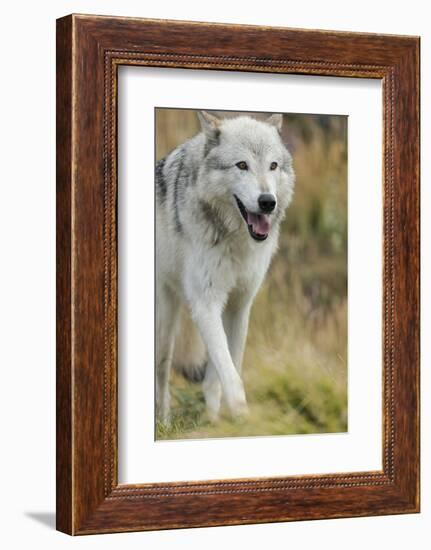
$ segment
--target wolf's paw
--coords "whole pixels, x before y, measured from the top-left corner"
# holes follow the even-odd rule
[[[156,422],[158,427],[163,430],[166,430],[170,428],[172,423],[172,419],[170,413],[168,413],[162,416],[156,416]]]
[[[156,420],[157,424],[158,424],[166,429],[170,427],[171,423],[171,412],[170,408],[169,401],[166,400],[163,404],[163,406],[161,406],[157,407],[156,414]]]
[[[244,402],[240,404],[235,408],[236,409],[231,411],[232,416],[236,422],[241,422],[245,421],[248,417],[250,413],[248,406],[246,402]]]
[[[244,419],[249,415],[249,411],[247,403],[244,389],[241,384],[241,386],[235,394],[230,396],[226,399],[229,411],[232,417],[239,420]]]
[[[219,409],[211,409],[207,407],[206,412],[208,419],[211,422],[209,423],[215,424],[219,421],[220,417],[220,413]]]
[[[208,418],[212,423],[216,423],[219,419],[220,408],[221,402],[221,388],[219,383],[211,386],[204,384],[204,393],[206,404],[206,410]]]

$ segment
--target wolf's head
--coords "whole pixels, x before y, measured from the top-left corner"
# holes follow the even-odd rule
[[[294,184],[294,175],[291,156],[281,140],[282,115],[275,114],[262,121],[246,116],[228,119],[220,119],[202,110],[198,113],[202,129],[205,136],[204,164],[200,172],[205,189],[205,196],[219,211],[223,210],[231,220],[243,219],[242,227],[247,228],[250,236],[257,241],[264,241],[270,233],[273,226],[279,223],[292,197]]]

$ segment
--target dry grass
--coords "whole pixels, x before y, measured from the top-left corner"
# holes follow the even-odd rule
[[[243,374],[251,415],[243,422],[234,422],[226,415],[214,426],[207,421],[201,388],[174,374],[171,384],[173,397],[173,419],[170,428],[157,426],[157,438],[162,439],[342,432],[347,430],[347,118],[337,116],[285,115],[284,138],[293,155],[297,179],[295,196],[283,226],[279,250],[253,307],[243,368]],[[195,132],[198,127],[194,111],[158,111],[157,134],[158,159]]]

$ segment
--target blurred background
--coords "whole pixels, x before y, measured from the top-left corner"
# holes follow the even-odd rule
[[[274,258],[264,283],[253,305],[243,366],[243,375],[250,412],[248,420],[237,423],[224,414],[218,424],[210,424],[206,417],[204,400],[200,384],[192,384],[174,372],[171,380],[172,402],[172,423],[170,427],[156,426],[156,439],[166,439],[345,432],[347,428],[347,117],[335,115],[284,114],[282,138],[292,155],[296,178],[295,194],[282,227],[279,249]],[[156,109],[156,155],[157,161],[200,130],[195,110]],[[223,118],[246,114],[263,120],[270,114],[210,111]]]

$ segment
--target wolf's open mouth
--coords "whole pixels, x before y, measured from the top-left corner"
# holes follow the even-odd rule
[[[264,241],[268,236],[270,228],[270,220],[268,215],[264,214],[253,213],[247,210],[246,208],[239,198],[234,194],[240,212],[246,223],[250,234],[252,238],[258,241]]]

